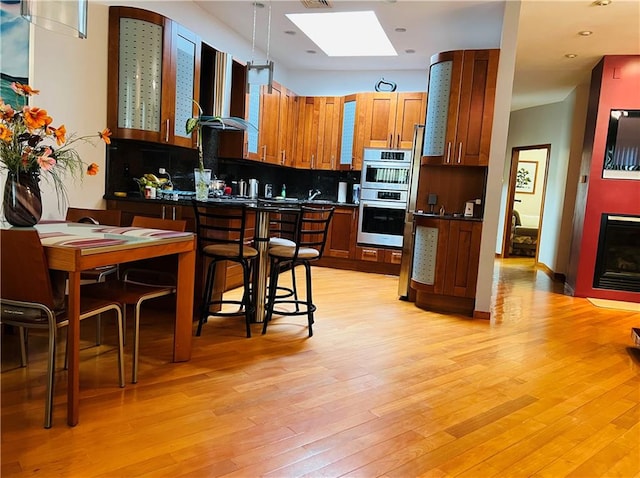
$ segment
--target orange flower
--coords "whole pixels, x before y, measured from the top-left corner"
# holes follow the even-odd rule
[[[92,176],[97,175],[97,174],[99,170],[99,166],[95,163],[91,163],[87,168],[86,174]]]
[[[59,126],[61,127],[55,128],[50,128],[50,129],[54,136],[58,145],[59,146],[63,145],[66,141],[66,129],[64,125]]]
[[[0,119],[7,121],[10,121],[14,116],[15,112],[12,107],[11,105],[7,104],[4,103],[0,97]]]
[[[24,122],[27,127],[30,131],[40,128],[45,128],[52,122],[52,118],[48,115],[46,110],[36,107],[31,107],[25,106],[23,109],[23,116]]]
[[[109,128],[105,128],[103,131],[98,133],[99,137],[108,145],[109,145],[111,141],[110,142],[111,130],[110,132]]]
[[[34,95],[39,94],[39,90],[32,89],[29,85],[22,85],[22,84],[18,82],[14,82],[10,85],[13,90],[13,91],[22,96],[30,96]]]
[[[0,124],[0,140],[10,143],[13,137],[13,132],[9,128],[2,124]]]
[[[37,161],[39,165],[43,170],[48,171],[52,169],[56,165],[56,160],[52,157],[49,156],[52,152],[50,148],[47,148],[42,155],[37,158]]]

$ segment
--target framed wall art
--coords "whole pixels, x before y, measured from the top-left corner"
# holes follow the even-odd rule
[[[20,16],[20,0],[0,0],[0,97],[11,104],[15,95],[11,88],[11,82],[17,82],[24,84],[29,84],[29,39],[30,23]]]
[[[518,168],[516,176],[516,186],[515,191],[516,193],[535,194],[535,190],[538,164],[536,161],[518,161]]]

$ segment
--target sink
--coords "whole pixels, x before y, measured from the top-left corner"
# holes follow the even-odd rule
[[[312,200],[304,200],[303,203],[308,205],[317,204],[323,204],[325,205],[330,204],[334,204],[334,201],[326,200],[321,200],[316,199]]]

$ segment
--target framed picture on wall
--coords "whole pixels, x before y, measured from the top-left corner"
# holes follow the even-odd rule
[[[516,193],[535,194],[535,190],[538,164],[536,161],[519,161],[517,166],[516,183],[516,187],[515,189]]]
[[[14,99],[16,96],[11,87],[13,81],[28,85],[29,67],[29,31],[30,23],[20,16],[20,2],[16,0],[0,0],[0,7],[0,80],[0,95],[7,103],[15,105]]]

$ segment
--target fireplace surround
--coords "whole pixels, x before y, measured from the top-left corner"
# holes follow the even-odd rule
[[[635,292],[640,292],[640,216],[604,213],[601,217],[601,221],[593,283],[593,288]]]

